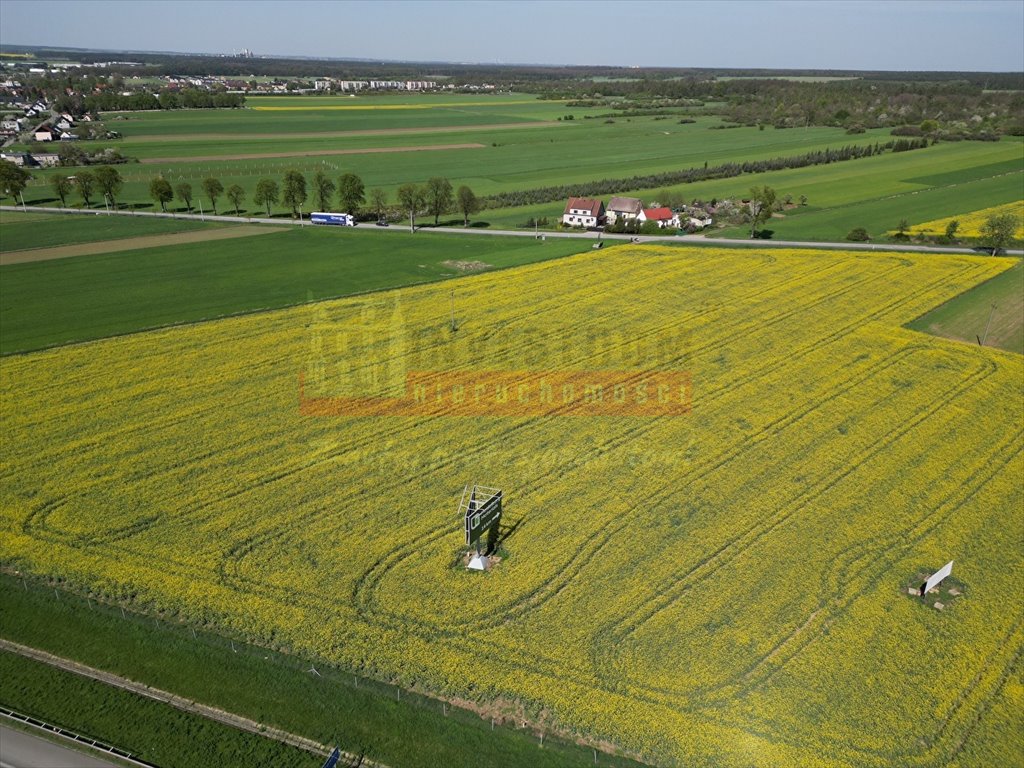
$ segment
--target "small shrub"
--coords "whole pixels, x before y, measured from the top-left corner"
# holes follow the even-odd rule
[[[866,242],[870,240],[870,236],[864,227],[853,228],[847,235],[846,240],[854,242]]]

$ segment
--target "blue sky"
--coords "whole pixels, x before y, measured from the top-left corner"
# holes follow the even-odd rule
[[[334,1],[322,0],[0,0],[0,42],[12,44],[226,53],[249,47],[258,54],[475,62],[642,66],[1011,71],[1024,71],[1024,0],[734,0],[689,2],[685,0],[502,0]]]

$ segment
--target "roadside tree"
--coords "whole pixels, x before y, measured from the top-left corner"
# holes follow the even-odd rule
[[[0,196],[6,197],[10,196],[16,199],[22,193],[32,175],[23,168],[17,166],[5,159],[0,162]]]
[[[166,204],[173,199],[173,190],[171,184],[163,176],[158,176],[151,181],[149,190],[151,198],[160,204],[162,212],[166,212]]]
[[[432,177],[426,182],[425,195],[426,207],[429,214],[434,215],[436,227],[438,223],[440,215],[451,210],[454,202],[453,188],[450,182],[445,177]]]
[[[397,198],[400,206],[405,210],[409,212],[411,232],[415,232],[415,217],[417,212],[424,208],[426,197],[424,189],[414,184],[410,184],[401,185],[397,191]]]
[[[283,187],[282,202],[291,208],[293,217],[299,217],[299,207],[307,200],[306,181],[304,175],[300,172],[294,169],[286,172],[284,178]]]
[[[947,224],[944,235],[945,242],[951,243],[956,241],[957,230],[959,229],[959,220],[954,219]]]
[[[373,188],[369,194],[369,203],[376,216],[378,221],[382,220],[385,216],[388,204],[387,199],[387,194],[385,190],[378,188]]]
[[[464,226],[468,226],[470,216],[478,212],[481,208],[479,200],[468,186],[464,185],[459,187],[456,194],[458,210],[462,213],[464,220]]]
[[[238,216],[240,207],[245,198],[245,191],[239,184],[233,184],[226,192],[227,197],[234,207],[235,215]]]
[[[335,189],[335,185],[322,170],[316,173],[313,180],[314,195],[316,200],[318,210],[323,211],[329,211],[331,202]]]
[[[210,201],[215,216],[217,214],[216,201],[224,192],[224,188],[220,180],[214,177],[208,177],[202,182],[203,190]]]
[[[96,183],[95,175],[90,171],[84,170],[77,173],[75,177],[75,185],[79,194],[88,209],[91,205],[91,199],[95,189]]]
[[[193,190],[191,184],[186,182],[182,182],[175,187],[175,193],[177,197],[185,203],[189,213],[191,213],[192,209],[191,205],[193,197]]]
[[[337,190],[342,212],[348,213],[354,216],[365,201],[365,191],[362,179],[354,173],[345,173],[339,179]]]
[[[68,177],[62,174],[56,174],[50,177],[51,186],[55,194],[57,194],[61,202],[61,207],[66,207],[66,199],[72,188],[72,183]]]
[[[980,228],[981,242],[991,250],[991,255],[995,256],[1001,250],[1006,248],[1013,240],[1018,224],[1018,218],[1011,214],[991,215]]]
[[[267,215],[269,218],[271,214],[271,205],[279,203],[279,188],[277,182],[271,179],[261,179],[256,186],[254,197],[254,204],[266,207]]]
[[[771,218],[776,198],[776,193],[774,189],[766,185],[762,187],[753,187],[750,191],[750,202],[748,207],[751,219],[751,239],[756,236],[759,226]]]
[[[95,174],[96,184],[102,194],[109,200],[110,204],[115,210],[117,209],[116,198],[123,186],[123,180],[118,170],[110,166],[102,166],[97,168]]]

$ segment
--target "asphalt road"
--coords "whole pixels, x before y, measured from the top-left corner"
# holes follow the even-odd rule
[[[630,235],[568,230],[540,232],[542,236],[550,238],[576,238],[610,242],[619,241],[688,243],[732,247],[836,249],[850,251],[874,251],[924,253],[951,253],[987,255],[986,251],[964,247],[931,246],[910,244],[757,240],[743,240],[707,237],[702,235]],[[22,206],[0,205],[0,209],[14,211],[22,210],[73,215],[112,215],[185,219],[239,224],[250,223],[302,226],[314,226],[306,218],[300,223],[290,219],[276,218],[129,211],[87,210],[38,206],[28,209]],[[430,232],[452,234],[536,237],[535,231],[452,227],[418,227],[415,232],[429,236]],[[408,223],[394,223],[387,227],[379,227],[364,221],[358,228],[381,232],[409,232]],[[1024,255],[1024,250],[1003,250],[1003,255],[1018,256]],[[421,223],[429,222],[429,217],[420,218]]]
[[[0,724],[0,768],[118,768],[114,764],[63,746],[23,731],[12,729]]]

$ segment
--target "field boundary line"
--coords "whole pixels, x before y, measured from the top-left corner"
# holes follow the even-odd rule
[[[53,260],[81,256],[96,255],[169,246],[183,245],[269,234],[288,230],[284,227],[275,228],[255,225],[242,225],[233,227],[194,230],[156,235],[149,235],[42,248],[25,249],[17,251],[0,252],[0,266]]]
[[[261,736],[325,757],[331,753],[333,748],[308,738],[280,729],[156,688],[38,649],[0,638],[0,649],[136,694],[241,730]],[[372,768],[388,768],[383,764],[362,757],[362,765]],[[343,751],[341,755],[350,761],[358,761],[360,756]]]

